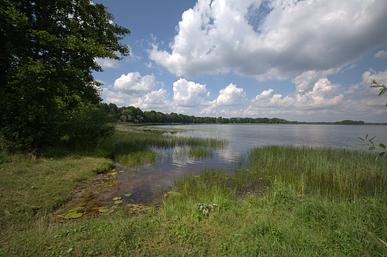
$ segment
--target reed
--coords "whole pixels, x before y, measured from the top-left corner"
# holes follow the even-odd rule
[[[360,152],[344,150],[300,148],[280,147],[276,147],[272,146],[253,150],[250,155],[250,168],[251,172],[266,179],[271,182],[278,180],[290,185],[300,194],[307,194],[311,193],[316,194],[333,199],[340,198],[352,200],[356,200],[360,197],[367,196],[386,198],[387,172],[387,160],[384,158],[379,158],[374,154],[366,152]]]

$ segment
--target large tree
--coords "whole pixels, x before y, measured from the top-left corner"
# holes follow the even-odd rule
[[[84,127],[78,131],[73,127],[74,123],[85,122],[89,124],[90,120],[82,121],[79,117],[95,114],[97,105],[100,101],[99,92],[100,84],[93,79],[92,72],[102,70],[96,62],[96,58],[110,58],[117,59],[128,54],[128,48],[119,41],[130,31],[112,22],[112,16],[102,4],[96,4],[88,0],[0,0],[0,32],[1,36],[0,53],[0,96],[1,102],[0,107],[1,123],[0,134],[2,145],[15,149],[31,150],[39,149],[63,138],[82,138],[80,134],[88,130]],[[98,133],[98,131],[89,131],[89,133]]]

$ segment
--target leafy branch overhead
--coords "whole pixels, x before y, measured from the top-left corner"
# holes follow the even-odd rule
[[[112,22],[113,17],[102,4],[95,4],[88,0],[62,0],[58,1],[38,0],[0,0],[0,32],[2,40],[0,47],[0,84],[0,99],[6,99],[0,107],[0,141],[1,147],[11,150],[37,150],[65,140],[81,142],[86,131],[88,141],[92,139],[98,140],[106,131],[104,123],[101,119],[88,118],[88,122],[78,118],[94,115],[99,118],[97,105],[100,101],[99,90],[100,84],[94,80],[92,72],[103,70],[96,62],[96,58],[111,58],[116,59],[129,54],[129,48],[119,42],[130,31]],[[88,129],[88,123],[94,126]]]
[[[371,87],[379,89],[379,94],[377,95],[381,96],[385,93],[387,92],[387,87],[383,84],[379,83],[375,80],[374,79],[371,83]],[[387,103],[386,101],[386,105],[387,107]]]

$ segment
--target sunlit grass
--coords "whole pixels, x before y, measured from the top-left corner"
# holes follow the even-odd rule
[[[353,200],[363,196],[370,196],[384,198],[386,199],[387,171],[387,160],[384,158],[379,158],[374,154],[366,152],[359,152],[344,150],[299,148],[268,147],[254,150],[250,155],[251,171],[258,176],[261,176],[272,182],[278,180],[292,186],[297,193],[301,194],[312,193],[333,199],[338,198]]]

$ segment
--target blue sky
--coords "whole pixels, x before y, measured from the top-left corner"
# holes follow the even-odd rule
[[[154,110],[206,116],[221,116],[276,117],[304,121],[334,121],[344,119],[360,119],[368,121],[387,122],[386,97],[377,97],[377,90],[369,88],[369,80],[376,79],[381,82],[387,82],[387,26],[387,2],[383,0],[340,1],[326,0],[305,1],[283,0],[264,1],[256,0],[218,0],[208,1],[168,0],[160,1],[94,1],[104,4],[114,16],[114,22],[130,29],[131,33],[122,42],[131,48],[132,54],[120,61],[97,60],[105,71],[96,73],[94,77],[104,83],[102,94],[104,101],[115,103],[120,106],[134,105],[146,110]]]

